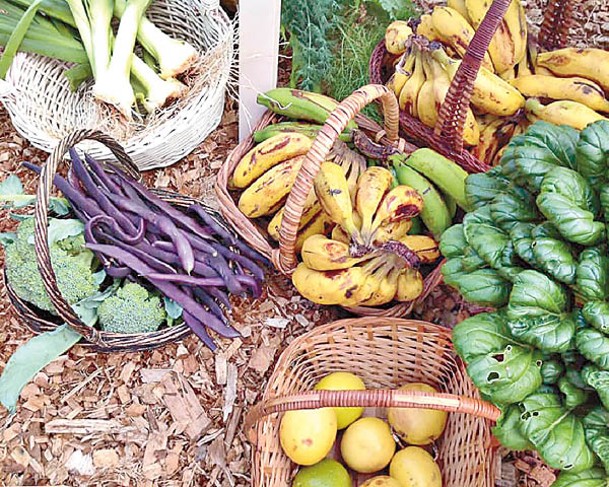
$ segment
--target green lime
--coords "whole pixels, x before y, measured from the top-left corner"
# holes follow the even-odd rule
[[[352,487],[351,479],[345,467],[335,460],[331,459],[325,459],[312,466],[300,468],[293,481],[292,487]]]

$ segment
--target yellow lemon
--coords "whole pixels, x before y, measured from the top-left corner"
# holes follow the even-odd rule
[[[280,426],[280,443],[286,455],[294,462],[300,465],[312,465],[323,459],[331,449],[337,435],[336,416],[332,408],[322,408],[318,409],[287,411],[282,418]]]
[[[365,390],[365,386],[363,382],[359,377],[352,373],[346,372],[335,372],[326,376],[319,381],[315,387],[316,390]],[[334,408],[337,418],[337,426],[339,430],[345,428],[358,419],[364,411],[364,407],[354,407],[350,408],[344,407],[342,408]]]
[[[377,476],[368,480],[363,484],[359,487],[402,487],[400,483],[396,480],[389,476]]]
[[[361,473],[373,473],[385,468],[391,460],[395,451],[396,447],[389,425],[381,419],[373,417],[366,417],[358,420],[349,426],[344,433],[341,443],[341,455],[346,464],[352,469]]]
[[[389,470],[390,476],[396,479],[400,483],[401,487],[442,487],[442,483],[441,472],[438,465],[427,451],[419,447],[411,446],[397,452],[391,461]]]
[[[447,417],[447,412],[438,410],[415,408],[388,408],[387,413],[388,420],[397,435],[401,437],[406,443],[414,445],[426,445],[431,443],[441,436],[446,425]],[[411,391],[437,392],[434,388],[426,384],[420,383],[412,383],[400,387],[400,390]]]

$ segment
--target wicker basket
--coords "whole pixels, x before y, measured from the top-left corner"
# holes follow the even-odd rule
[[[265,231],[244,215],[238,208],[228,189],[228,183],[236,166],[242,158],[255,144],[252,135],[240,143],[229,155],[218,174],[215,187],[222,214],[225,218],[249,245],[271,260],[276,268],[285,275],[290,275],[298,264],[295,248],[299,223],[306,198],[313,185],[314,179],[319,170],[320,165],[327,157],[338,137],[350,120],[356,119],[359,127],[386,146],[398,151],[411,152],[415,147],[398,138],[398,106],[396,97],[383,85],[368,85],[357,90],[344,100],[329,117],[319,133],[307,155],[285,204],[285,210],[280,231],[279,247],[274,246]],[[415,301],[395,304],[389,308],[351,307],[346,309],[355,314],[369,316],[405,316],[441,282],[441,276],[438,264],[425,278],[423,294]],[[359,114],[364,107],[378,98],[384,106],[385,120],[385,129]],[[278,118],[268,111],[253,130],[259,130],[275,122]]]
[[[91,82],[84,84],[75,92],[71,92],[63,73],[68,64],[42,56],[24,53],[17,54],[4,82],[0,81],[0,98],[7,110],[17,132],[38,148],[50,153],[59,140],[76,130],[94,128],[109,134],[125,147],[140,171],[173,164],[195,149],[219,124],[224,108],[225,91],[233,58],[233,34],[232,25],[224,11],[219,7],[218,0],[156,0],[147,11],[147,16],[160,28],[167,33],[188,41],[201,53],[200,72],[190,80],[187,95],[158,114],[147,118],[144,123],[118,123],[115,115],[94,101],[91,95]],[[84,142],[78,147],[100,161],[112,160],[111,152],[104,147]]]
[[[475,80],[485,54],[494,34],[497,30],[511,0],[494,0],[485,17],[474,35],[461,64],[452,82],[444,102],[440,110],[436,128],[427,127],[418,119],[405,112],[400,111],[400,129],[407,138],[429,146],[460,164],[469,172],[484,172],[491,168],[487,163],[478,159],[463,148],[463,134],[467,110],[469,106]],[[537,42],[541,50],[551,50],[566,46],[569,34],[575,20],[573,9],[578,0],[548,0]],[[388,53],[382,39],[372,53],[369,66],[371,83],[385,84],[392,73],[392,67],[397,57]]]
[[[186,324],[162,328],[154,332],[137,334],[123,334],[104,331],[93,328],[82,323],[72,308],[63,298],[58,288],[51,264],[47,236],[49,199],[55,173],[68,149],[85,140],[104,144],[116,157],[119,161],[114,163],[132,176],[138,178],[139,174],[135,166],[123,148],[109,136],[97,131],[84,130],[75,132],[60,141],[47,160],[40,177],[35,210],[35,246],[38,263],[45,287],[57,312],[58,318],[40,311],[29,303],[17,297],[6,280],[9,299],[15,308],[18,316],[35,334],[52,330],[65,322],[84,337],[80,344],[102,352],[129,351],[140,351],[159,347],[186,337],[192,332]],[[165,191],[155,190],[155,194],[179,208],[185,208],[197,202],[218,217],[221,217],[202,202],[192,198]]]
[[[327,324],[295,339],[280,356],[260,403],[251,410],[246,418],[245,429],[254,445],[252,453],[252,474],[254,487],[282,487],[289,485],[295,466],[282,451],[279,440],[280,411],[336,406],[367,406],[374,415],[381,416],[385,407],[423,407],[450,411],[445,432],[437,443],[438,457],[445,487],[493,487],[495,478],[495,456],[490,427],[500,414],[493,405],[480,400],[477,391],[467,376],[463,365],[453,352],[450,340],[450,330],[425,322],[391,318],[359,318],[341,320]],[[364,391],[310,391],[323,376],[336,371],[352,371],[359,375],[370,390]],[[425,382],[437,388],[442,393],[402,392],[395,389],[408,382]]]

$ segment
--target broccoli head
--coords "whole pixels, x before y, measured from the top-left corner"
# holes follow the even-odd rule
[[[151,332],[157,330],[166,319],[166,312],[160,298],[152,294],[145,287],[133,282],[127,282],[113,295],[104,300],[98,309],[99,322],[103,330],[118,333],[129,333],[133,334]]]
[[[34,218],[23,220],[19,226],[15,241],[5,246],[5,267],[7,279],[17,296],[41,309],[55,314],[55,309],[44,287],[43,281],[38,269],[35,250],[33,242],[34,230]],[[92,263],[95,255],[81,244],[81,235],[60,240],[50,245],[51,262],[57,279],[58,286],[63,296],[69,304],[74,304],[98,292],[98,287],[93,276]]]

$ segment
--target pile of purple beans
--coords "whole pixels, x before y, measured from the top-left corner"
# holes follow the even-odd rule
[[[56,174],[53,182],[70,203],[76,216],[85,223],[85,238],[87,245],[100,260],[109,276],[139,281],[145,280],[163,295],[181,306],[183,320],[200,339],[214,351],[217,347],[208,330],[231,339],[240,335],[230,324],[224,310],[230,310],[229,294],[260,296],[264,274],[257,262],[266,260],[241,241],[208,210],[197,204],[192,204],[182,212],[113,165],[106,171],[102,165],[87,155],[83,162],[75,151],[71,149],[70,154],[72,163],[66,179]],[[30,163],[23,164],[30,169],[40,173],[40,168]]]

